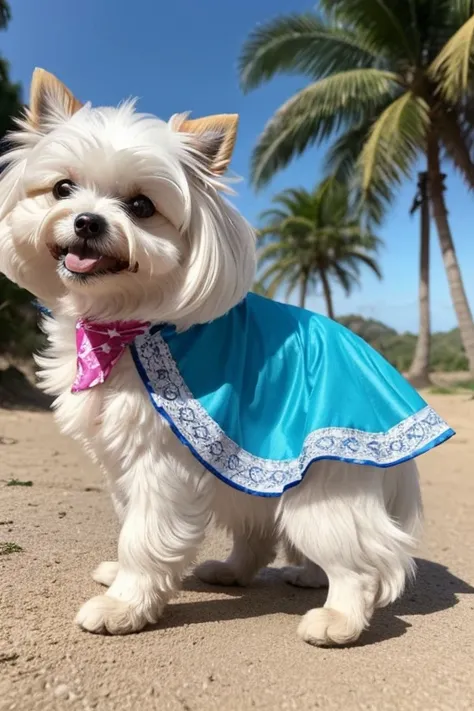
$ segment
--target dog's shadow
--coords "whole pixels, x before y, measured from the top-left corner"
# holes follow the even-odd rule
[[[190,601],[179,601],[169,606],[168,612],[156,627],[167,628],[237,619],[246,619],[277,614],[300,616],[311,608],[323,605],[327,594],[326,589],[316,590],[295,588],[283,582],[280,569],[268,568],[261,572],[252,585],[247,588],[229,588],[206,585],[193,576],[186,578],[183,587],[184,591],[206,593],[219,591],[225,598]],[[403,635],[411,625],[400,617],[415,615],[430,615],[457,605],[459,594],[474,594],[474,587],[452,574],[446,566],[423,559],[417,559],[418,571],[416,584],[408,589],[403,597],[393,605],[376,611],[369,630],[365,632],[358,644],[372,644]]]

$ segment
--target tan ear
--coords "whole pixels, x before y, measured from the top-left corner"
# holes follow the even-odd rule
[[[30,91],[30,101],[28,113],[28,119],[30,123],[34,128],[39,129],[42,125],[53,117],[60,116],[66,120],[79,110],[83,105],[62,82],[52,74],[40,68],[36,68],[33,73]]]
[[[196,140],[196,148],[207,158],[211,172],[220,175],[226,172],[231,160],[236,140],[239,117],[235,114],[221,114],[195,119],[189,119],[184,115],[175,115],[171,120],[171,124],[174,130],[193,135]]]

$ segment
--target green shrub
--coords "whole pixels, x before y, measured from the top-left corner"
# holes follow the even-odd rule
[[[37,310],[32,302],[33,298],[30,293],[16,286],[0,273],[0,354],[8,354],[20,357],[27,357],[40,347],[43,341],[43,337],[37,325]]]
[[[401,372],[406,372],[412,363],[417,339],[416,335],[407,332],[401,334],[379,321],[372,319],[367,319],[358,315],[350,315],[339,318],[339,322],[346,326],[359,335],[377,350],[393,365]],[[468,363],[462,346],[459,329],[454,329],[448,332],[434,333],[432,339],[430,366],[431,370],[449,372],[468,370]]]

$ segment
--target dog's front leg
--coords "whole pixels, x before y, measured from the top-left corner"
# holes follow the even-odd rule
[[[92,571],[92,577],[94,581],[104,586],[109,587],[111,586],[117,575],[119,567],[118,561],[103,561]],[[120,525],[122,526],[125,518],[126,508],[123,493],[122,491],[120,496],[117,491],[112,491],[112,502]]]
[[[118,551],[118,572],[111,586],[105,594],[93,598],[83,605],[76,618],[76,622],[86,630],[98,633],[124,634],[139,631],[146,625],[157,621],[171,595],[175,592],[186,569],[194,559],[198,545],[202,542],[210,518],[213,484],[212,475],[204,471],[190,472],[178,465],[169,467],[169,462],[155,465],[150,461],[148,469],[142,461],[134,464],[133,469],[123,477],[123,485],[128,488],[129,496],[127,510],[119,538]]]

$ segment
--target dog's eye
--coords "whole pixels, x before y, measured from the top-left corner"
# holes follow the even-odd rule
[[[72,181],[67,179],[63,179],[55,184],[53,189],[53,193],[54,197],[58,200],[67,198],[71,196],[74,190],[75,185]]]
[[[127,209],[136,217],[140,219],[148,218],[154,215],[156,211],[154,206],[152,202],[149,198],[145,196],[140,194],[130,200],[126,202]]]

